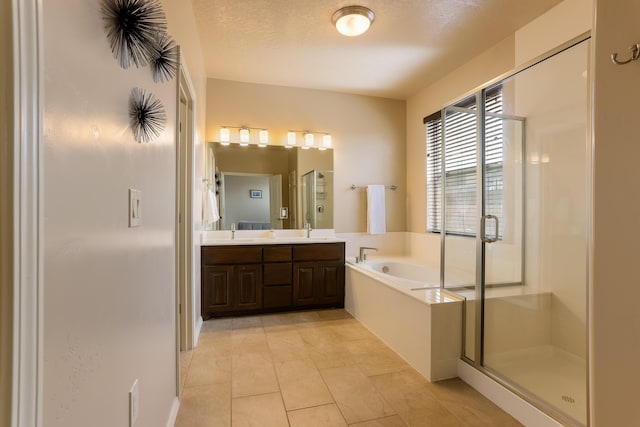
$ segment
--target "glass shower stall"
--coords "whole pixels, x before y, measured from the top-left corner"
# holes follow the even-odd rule
[[[329,229],[333,228],[333,170],[311,170],[303,175],[301,180],[302,188],[302,217],[305,224],[310,224],[311,228],[316,229]]]
[[[588,233],[590,181],[588,54],[590,40],[586,34],[513,74],[497,80],[441,111],[438,119],[427,123],[427,141],[431,137],[432,152],[427,161],[428,175],[438,180],[431,188],[439,188],[430,204],[440,207],[431,227],[441,231],[441,287],[465,297],[463,345],[463,359],[566,425],[587,425],[587,357]]]

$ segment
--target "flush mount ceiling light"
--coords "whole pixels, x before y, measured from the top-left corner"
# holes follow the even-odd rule
[[[338,31],[345,36],[357,36],[362,34],[367,31],[371,24],[375,20],[375,15],[373,11],[363,6],[346,6],[336,11],[332,17],[332,21]]]

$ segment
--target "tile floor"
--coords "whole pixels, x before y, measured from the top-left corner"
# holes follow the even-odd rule
[[[197,349],[181,354],[181,369],[182,399],[176,427],[274,426],[307,427],[355,426],[362,427],[421,426],[521,426],[518,422],[459,379],[431,383],[426,380],[344,310],[321,310],[238,318],[210,320],[204,323]]]

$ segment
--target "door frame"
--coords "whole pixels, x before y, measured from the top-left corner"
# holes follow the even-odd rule
[[[195,321],[194,311],[195,299],[194,285],[193,228],[194,139],[195,135],[195,91],[181,53],[179,50],[179,65],[176,77],[176,194],[175,228],[176,298],[175,304],[176,320],[176,394],[180,397],[180,352],[192,349],[195,345],[194,339]],[[186,118],[181,125],[182,117]]]
[[[9,157],[4,155],[1,163],[11,171],[7,185],[11,187],[8,208],[0,212],[2,230],[11,235],[8,254],[2,253],[2,264],[8,261],[10,272],[2,272],[9,277],[11,300],[2,298],[0,313],[3,325],[3,348],[5,343],[5,332],[10,331],[9,347],[2,352],[9,355],[8,362],[0,367],[2,375],[8,374],[11,385],[11,396],[2,398],[4,406],[10,398],[10,427],[38,427],[42,426],[43,400],[43,261],[43,110],[43,77],[42,2],[35,0],[12,0],[9,4],[5,4],[2,10],[11,16],[12,24],[6,32],[11,31],[12,46],[8,61],[13,82],[13,112],[2,117],[2,122],[6,117],[12,139]],[[2,84],[10,79],[6,75]]]

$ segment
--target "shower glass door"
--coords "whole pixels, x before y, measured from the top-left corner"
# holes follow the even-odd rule
[[[565,425],[587,425],[587,303],[589,174],[591,161],[588,140],[588,63],[590,39],[585,35],[552,52],[548,57],[513,74],[442,110],[440,163],[429,157],[429,167],[440,164],[440,169],[430,175],[440,179],[440,226],[429,224],[433,230],[441,230],[441,287],[464,297],[462,358]]]
[[[588,176],[587,124],[588,86],[587,80],[589,41],[585,40],[485,90],[486,95],[484,153],[484,207],[486,228],[483,246],[483,274],[484,290],[482,366],[497,377],[515,387],[548,413],[568,425],[585,425],[587,417],[586,365],[587,335],[587,210]],[[492,110],[491,93],[501,87],[503,110],[498,114]],[[495,138],[502,138],[503,155],[501,163],[495,159]],[[498,167],[502,167],[502,182],[493,178]],[[502,211],[494,206],[497,199],[503,200]]]

